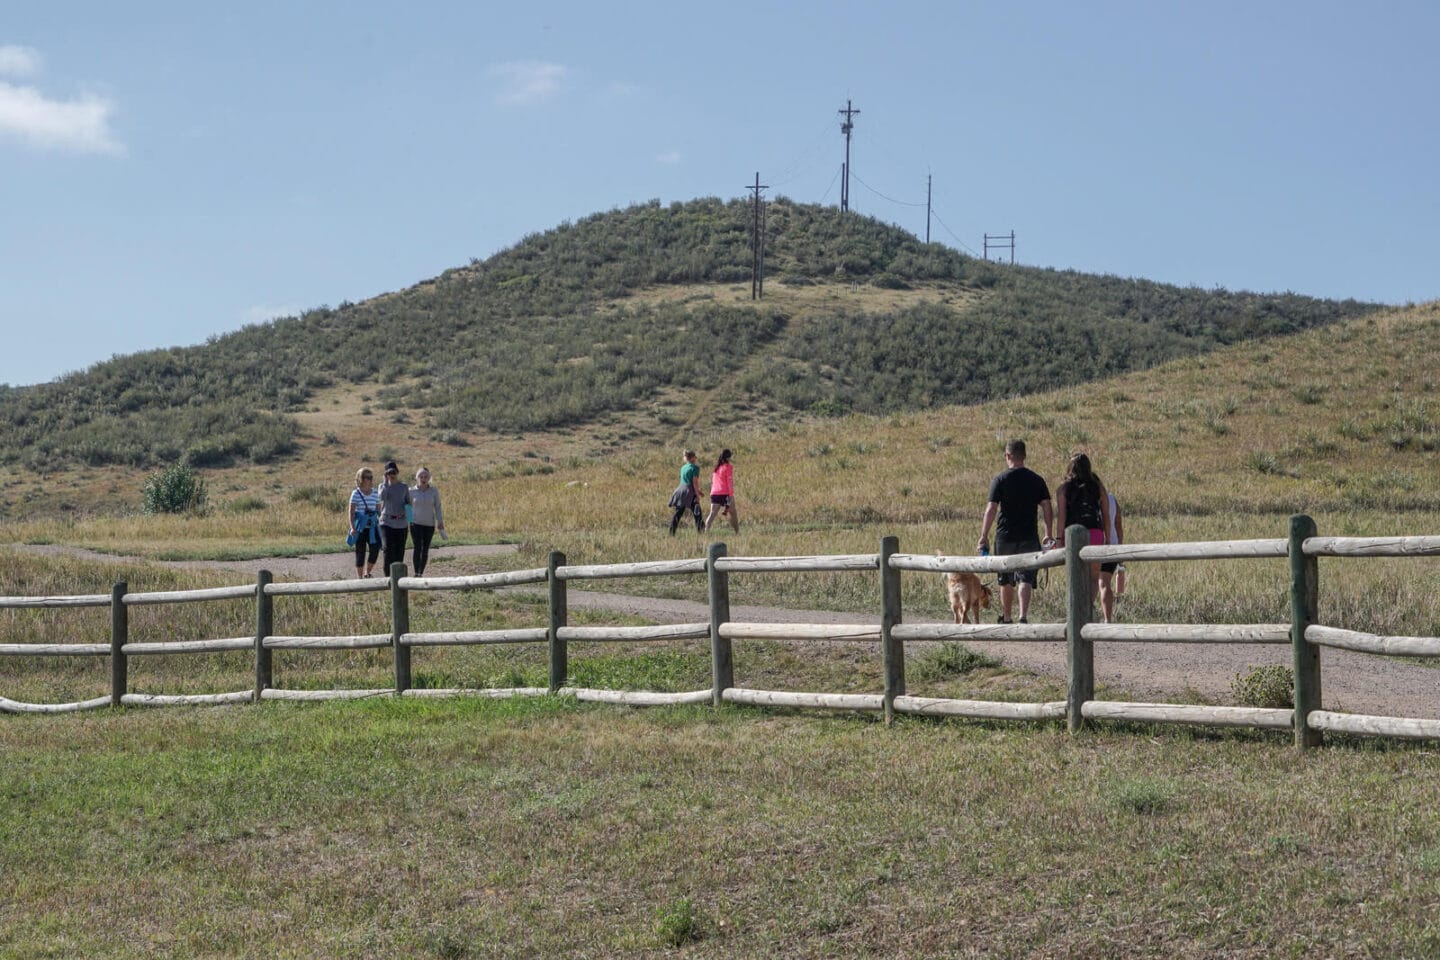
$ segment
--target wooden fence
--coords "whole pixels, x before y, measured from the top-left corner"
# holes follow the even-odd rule
[[[1318,623],[1318,557],[1419,557],[1440,555],[1440,537],[1351,538],[1318,536],[1312,518],[1295,516],[1287,539],[1088,546],[1083,528],[1069,528],[1065,550],[1003,557],[944,557],[900,554],[896,537],[884,537],[876,554],[794,557],[729,557],[724,543],[713,543],[704,559],[579,566],[552,552],[547,567],[462,577],[413,578],[397,563],[389,580],[276,583],[262,570],[254,584],[188,591],[131,593],[119,582],[108,596],[0,597],[0,608],[110,607],[111,625],[109,643],[0,644],[0,656],[109,656],[112,692],[106,697],[72,703],[34,704],[0,698],[3,712],[61,712],[122,705],[221,704],[276,699],[307,700],[378,696],[515,696],[557,694],[617,704],[725,703],[883,712],[887,721],[896,714],[1025,720],[1064,719],[1073,733],[1090,721],[1111,719],[1292,730],[1296,747],[1318,746],[1325,731],[1409,739],[1440,739],[1440,720],[1332,712],[1322,708],[1321,646],[1399,657],[1440,657],[1440,638],[1379,636]],[[1289,623],[1235,624],[1094,624],[1090,562],[1200,561],[1236,558],[1289,561],[1291,614]],[[1294,654],[1294,709],[1099,701],[1094,697],[1094,642],[1290,644]],[[950,640],[1065,643],[1069,693],[1064,701],[1022,703],[908,696],[905,679],[905,642]],[[1061,566],[1067,567],[1067,620],[1060,623],[974,625],[902,622],[902,571],[994,573]],[[881,614],[877,624],[808,624],[735,622],[730,618],[730,576],[797,571],[851,571],[879,575]],[[759,639],[857,641],[877,644],[883,663],[883,690],[872,694],[839,694],[752,689],[735,686],[732,643]],[[585,689],[568,686],[568,645],[573,642],[700,641],[710,641],[712,688],[680,693]],[[572,581],[679,574],[705,575],[708,585],[709,621],[642,627],[570,626],[566,587]],[[416,689],[411,686],[411,656],[416,647],[471,644],[546,644],[550,678],[548,688]],[[420,633],[409,630],[410,592],[489,589],[527,584],[548,585],[548,624],[527,628]],[[229,693],[175,696],[130,692],[127,669],[130,657],[203,653],[254,650],[254,687]],[[382,591],[391,594],[391,631],[387,634],[348,636],[290,636],[273,634],[275,597]],[[309,691],[277,688],[271,660],[276,649],[348,650],[386,647],[393,651],[395,686],[381,689]],[[254,636],[134,644],[128,640],[128,609],[137,605],[201,602],[250,598],[256,607]]]

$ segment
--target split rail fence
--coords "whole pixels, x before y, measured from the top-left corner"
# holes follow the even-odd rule
[[[110,607],[109,643],[0,644],[0,656],[109,656],[112,692],[104,697],[72,703],[34,704],[0,698],[0,712],[48,713],[124,705],[225,704],[273,699],[310,700],[395,695],[410,697],[568,695],[584,700],[643,706],[683,703],[720,703],[883,712],[887,721],[897,714],[991,719],[1064,720],[1073,733],[1092,720],[1117,720],[1290,730],[1300,749],[1319,745],[1325,732],[1409,739],[1440,739],[1440,720],[1334,712],[1323,709],[1320,649],[1328,647],[1396,657],[1440,657],[1440,638],[1382,636],[1318,623],[1318,557],[1440,557],[1440,537],[1318,537],[1313,519],[1295,515],[1287,538],[1089,547],[1082,527],[1069,528],[1065,550],[1011,556],[947,557],[900,554],[896,537],[883,537],[878,554],[796,557],[730,557],[723,543],[712,544],[705,559],[571,566],[562,553],[551,553],[547,567],[473,576],[413,578],[397,563],[389,580],[277,583],[262,569],[254,584],[188,591],[131,593],[119,582],[108,596],[0,597],[0,608]],[[1092,622],[1094,602],[1089,567],[1094,562],[1210,561],[1236,559],[1289,559],[1291,622],[1251,624],[1105,624]],[[1104,701],[1095,699],[1094,642],[1288,644],[1293,649],[1294,709]],[[906,641],[974,640],[1065,644],[1068,679],[1067,700],[1025,703],[908,696],[905,688]],[[906,624],[902,618],[902,571],[997,573],[1065,566],[1068,592],[1066,622],[1025,624]],[[797,571],[849,571],[879,575],[881,604],[879,624],[808,624],[739,622],[730,620],[730,576]],[[754,639],[869,642],[878,646],[883,663],[883,691],[869,695],[750,689],[736,686],[731,644]],[[680,693],[589,689],[567,686],[570,642],[707,641],[711,651],[712,688]],[[704,575],[708,581],[709,621],[640,627],[570,626],[566,586],[573,581],[682,574]],[[411,684],[411,652],[429,645],[544,644],[548,649],[548,688],[416,689]],[[548,624],[529,628],[412,633],[408,619],[411,592],[492,589],[527,584],[548,585]],[[130,692],[127,665],[132,657],[241,651],[254,651],[254,686],[228,694],[167,695]],[[394,688],[350,690],[288,690],[274,685],[274,650],[349,650],[387,647],[394,651]],[[381,592],[391,594],[391,633],[349,636],[294,636],[273,634],[276,597]],[[128,640],[128,611],[131,606],[250,599],[255,603],[255,635],[232,638],[138,643]]]

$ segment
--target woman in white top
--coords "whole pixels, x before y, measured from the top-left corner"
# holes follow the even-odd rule
[[[441,532],[442,538],[446,537],[439,489],[430,485],[431,473],[423,466],[415,474],[416,486],[410,489],[412,516],[410,530],[413,546],[413,569],[415,577],[422,576],[427,565],[430,546],[437,527]]]
[[[352,492],[349,503],[347,542],[354,545],[357,578],[370,578],[380,550],[380,541],[378,507],[378,495],[373,488],[373,472],[367,468],[360,468],[355,476],[356,487]]]

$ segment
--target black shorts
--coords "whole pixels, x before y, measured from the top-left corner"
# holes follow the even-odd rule
[[[1041,552],[1041,543],[1035,539],[1020,541],[1002,541],[997,538],[995,546],[995,554],[999,556]],[[1037,571],[1033,569],[999,573],[996,580],[1000,586],[1012,586],[1020,584],[1028,584],[1033,587],[1038,585]]]
[[[1001,586],[1012,586],[1022,584],[1028,584],[1034,587],[1038,585],[1037,570],[1023,570],[1021,571],[1004,572],[997,574],[997,583]]]
[[[731,495],[710,495],[710,502],[715,505],[724,506],[729,506],[732,498]]]
[[[1102,563],[1100,569],[1102,573],[1114,573],[1119,565],[1118,561],[1113,563]]]

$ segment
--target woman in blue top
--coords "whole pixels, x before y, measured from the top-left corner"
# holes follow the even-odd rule
[[[360,468],[356,474],[356,487],[352,492],[349,503],[347,541],[354,544],[357,578],[370,578],[380,550],[380,541],[378,507],[378,495],[373,489],[373,472],[367,468]]]

